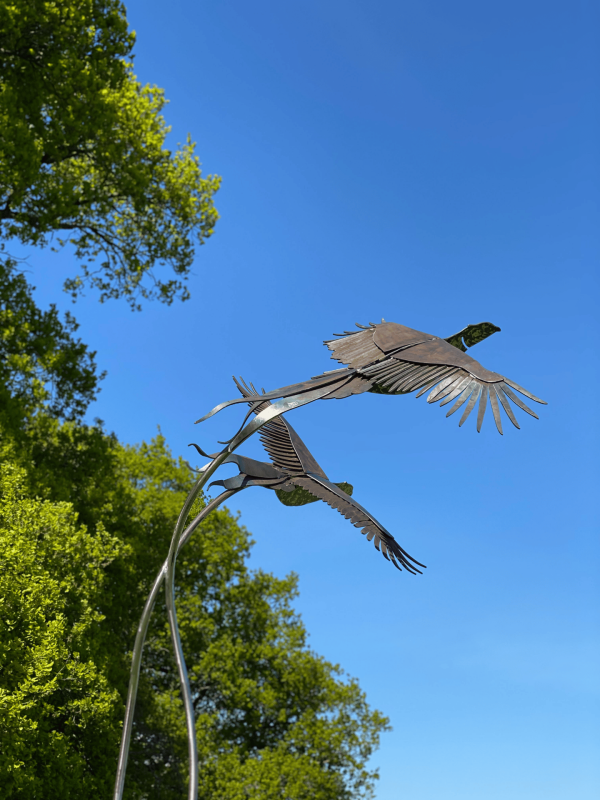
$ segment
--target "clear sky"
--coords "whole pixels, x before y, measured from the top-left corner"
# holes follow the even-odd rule
[[[230,375],[241,375],[270,390],[335,367],[321,343],[334,332],[383,318],[446,337],[472,322],[490,320],[503,329],[471,353],[489,369],[501,372],[548,401],[536,421],[519,412],[522,429],[496,433],[489,410],[481,433],[419,399],[366,394],[342,401],[319,402],[289,417],[332,480],[352,482],[357,500],[372,511],[428,569],[423,577],[398,573],[346,521],[322,503],[289,509],[264,490],[247,491],[233,504],[257,541],[250,564],[282,575],[294,569],[300,576],[299,610],[311,635],[311,646],[358,678],[371,703],[391,717],[393,727],[373,761],[381,770],[378,800],[594,800],[600,795],[598,461],[598,231],[599,185],[598,5],[591,2],[480,2],[327,0],[206,2],[133,0],[127,4],[130,23],[138,35],[136,70],[141,80],[165,87],[174,143],[191,132],[206,172],[224,176],[216,202],[221,215],[214,237],[196,254],[191,301],[168,308],[155,304],[134,315],[123,302],[100,305],[92,292],[73,309],[108,378],[90,416],[101,416],[124,442],[148,440],[160,425],[176,455],[193,439],[209,450],[233,434],[243,415],[239,406],[196,428],[192,422],[215,404],[236,395]],[[75,265],[68,250],[56,256],[31,250],[29,260],[40,303],[73,308],[59,287]],[[242,452],[261,458],[260,444],[251,441]]]

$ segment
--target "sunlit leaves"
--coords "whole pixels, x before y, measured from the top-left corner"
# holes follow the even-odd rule
[[[0,692],[0,781],[3,797],[57,798],[94,795],[109,788],[104,774],[97,780],[88,764],[108,759],[118,739],[119,694],[107,679],[95,642],[94,632],[104,616],[98,611],[107,565],[127,547],[100,527],[93,533],[79,526],[70,506],[28,498],[24,492],[25,473],[6,462],[0,466]]]
[[[80,418],[97,393],[99,380],[104,376],[96,374],[95,353],[74,336],[78,325],[69,313],[61,320],[55,306],[43,312],[36,305],[24,275],[20,273],[14,260],[0,257],[0,399],[3,415],[10,410],[24,419],[43,408],[54,416],[69,418]]]
[[[221,179],[202,175],[194,144],[189,140],[172,152],[165,144],[170,130],[161,115],[165,102],[162,90],[138,83],[132,71],[131,54],[134,38],[128,31],[124,8],[117,0],[32,0],[27,3],[7,3],[0,10],[0,223],[2,236],[37,246],[71,244],[80,263],[79,274],[67,281],[65,288],[75,296],[88,284],[100,290],[100,298],[125,297],[136,308],[141,298],[157,298],[166,303],[189,296],[185,285],[196,247],[212,234],[218,215],[212,201]],[[165,276],[163,267],[172,270],[174,277]]]

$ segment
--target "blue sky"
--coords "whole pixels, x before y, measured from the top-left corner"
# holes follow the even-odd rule
[[[378,800],[551,800],[596,798],[600,789],[599,673],[598,418],[598,221],[599,195],[598,6],[590,2],[363,2],[200,2],[128,2],[128,19],[138,35],[135,65],[139,78],[165,88],[174,143],[193,135],[205,172],[223,175],[216,235],[197,253],[189,303],[131,313],[123,302],[100,304],[92,291],[73,308],[60,285],[76,269],[71,253],[28,253],[39,302],[73,310],[108,377],[93,410],[125,442],[152,438],[159,424],[175,453],[189,455],[186,444],[195,439],[207,450],[234,432],[243,414],[238,406],[195,428],[192,422],[218,402],[236,396],[230,375],[242,375],[269,390],[335,367],[321,343],[335,332],[381,317],[445,337],[474,321],[490,320],[503,329],[471,353],[487,367],[504,374],[549,401],[537,421],[519,413],[522,429],[497,436],[489,411],[482,433],[416,398],[367,395],[301,408],[289,418],[333,481],[350,480],[357,500],[372,511],[428,569],[423,577],[398,573],[341,517],[321,503],[290,510],[264,490],[247,491],[233,505],[257,540],[250,564],[282,575],[294,569],[300,576],[299,609],[311,635],[311,646],[358,678],[373,705],[391,717],[393,727],[373,761],[381,769]],[[251,441],[242,452],[261,458],[260,444]]]

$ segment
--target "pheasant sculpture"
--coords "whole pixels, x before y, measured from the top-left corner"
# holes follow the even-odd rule
[[[484,367],[467,353],[467,349],[501,329],[489,322],[472,325],[445,339],[392,322],[383,321],[379,324],[357,325],[358,330],[335,334],[337,338],[325,342],[333,356],[343,367],[267,393],[262,397],[263,401],[303,394],[320,389],[315,399],[340,399],[365,392],[393,395],[406,394],[417,391],[417,398],[429,390],[428,403],[440,401],[441,407],[454,402],[445,416],[450,416],[466,403],[458,426],[464,423],[478,402],[477,431],[481,430],[488,399],[497,429],[502,435],[501,406],[514,426],[520,428],[509,401],[537,419],[536,415],[515,392],[541,404],[546,403],[513,381]],[[203,421],[227,406],[244,401],[243,397],[219,405],[197,422]]]

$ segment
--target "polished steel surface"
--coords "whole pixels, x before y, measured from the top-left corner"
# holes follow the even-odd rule
[[[520,427],[515,417],[511,407],[505,395],[497,385],[493,386],[494,391],[498,398],[504,410],[512,423],[515,427],[519,429]]]
[[[474,384],[473,391],[461,418],[459,422],[459,427],[463,425],[473,409],[481,393],[482,388],[480,384],[476,383]]]
[[[266,398],[271,400],[296,395],[300,395],[301,393],[314,391],[316,387],[324,387],[325,391],[319,396],[324,396],[335,387],[346,381],[349,376],[348,370],[344,369],[339,369],[316,377],[309,380],[288,386],[266,394]],[[196,424],[204,421],[224,408],[233,404],[245,402],[243,398],[237,398],[220,404],[203,417],[196,421]]]
[[[462,393],[464,389],[470,382],[470,376],[465,377],[461,377],[458,383],[453,385],[452,391],[440,402],[440,407],[442,407],[453,401],[458,395]]]
[[[477,421],[477,431],[480,432],[484,417],[486,409],[489,390],[488,386],[485,383],[482,387],[480,396],[478,412]]]
[[[458,397],[455,403],[449,410],[446,415],[447,418],[457,411],[460,406],[470,397],[474,389],[474,383],[469,379],[467,379],[467,383]]]
[[[498,396],[496,392],[495,386],[492,386],[490,390],[490,395],[489,397],[493,415],[496,426],[499,433],[503,434],[501,419],[499,408],[498,400]]]
[[[508,382],[504,382],[499,385],[499,389],[501,389],[504,393],[507,396],[519,407],[534,418],[539,419],[536,413],[532,410],[516,395],[512,392],[507,383]],[[543,402],[542,400],[537,402]]]
[[[127,700],[117,767],[117,774],[114,795],[114,800],[121,800],[124,786],[133,722],[140,672],[142,653],[153,608],[160,589],[165,578],[167,569],[167,561],[165,561],[156,578],[146,602],[139,622],[133,649]],[[236,493],[237,489],[224,492],[207,504],[183,533],[176,548],[178,553],[201,522],[216,508],[223,502]]]

